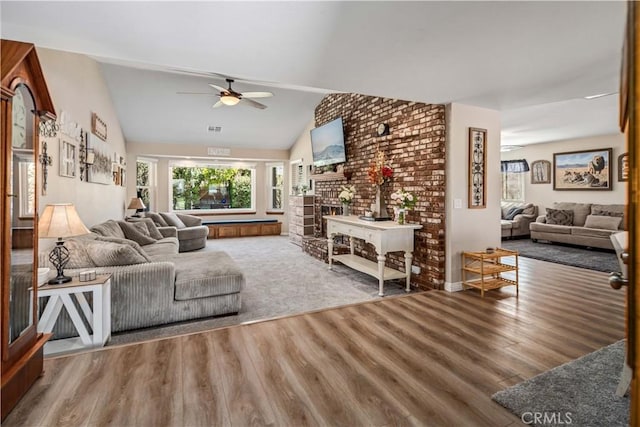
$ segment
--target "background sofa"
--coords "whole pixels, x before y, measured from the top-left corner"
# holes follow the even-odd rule
[[[77,276],[81,270],[93,269],[98,274],[111,273],[111,327],[113,333],[188,320],[237,313],[241,307],[241,292],[245,282],[244,275],[233,259],[223,252],[178,253],[178,241],[176,237],[164,237],[154,244],[140,245],[131,240],[120,237],[118,221],[108,221],[91,228],[106,234],[107,230],[113,231],[112,235],[101,235],[95,232],[89,235],[66,240],[65,244],[69,249],[71,258],[65,271],[66,275]],[[65,310],[60,316],[54,328],[54,339],[78,335]],[[50,266],[47,251],[42,251],[39,256],[40,266]]]
[[[512,202],[501,202],[501,220],[502,238],[506,238],[526,236],[530,235],[530,230],[529,226],[531,222],[535,221],[538,214],[538,207],[530,203]]]
[[[549,219],[552,213],[548,208],[546,215],[539,216],[536,221],[530,225],[532,241],[542,240],[607,249],[614,249],[610,239],[611,234],[627,229],[624,216],[625,205],[617,204],[599,204],[560,202],[554,204],[551,210],[559,211],[555,221]],[[559,217],[561,224],[557,221]]]
[[[205,248],[209,231],[208,227],[202,224],[202,219],[196,216],[170,212],[170,213],[145,212],[145,218],[150,218],[159,228],[168,227],[175,227],[177,230],[177,236],[179,243],[179,252],[185,252]]]

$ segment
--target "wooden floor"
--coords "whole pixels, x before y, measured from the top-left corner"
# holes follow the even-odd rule
[[[45,361],[45,373],[6,420],[5,426],[76,426],[80,425],[161,426],[275,425],[280,426],[324,425],[360,426],[415,425],[444,426],[503,426],[520,424],[519,419],[490,399],[492,393],[623,338],[624,330],[624,293],[609,288],[606,274],[521,258],[521,286],[518,300],[513,287],[489,292],[483,300],[475,289],[456,293],[435,291],[392,298],[271,321],[115,348]]]

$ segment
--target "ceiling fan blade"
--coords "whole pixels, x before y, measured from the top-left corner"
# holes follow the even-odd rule
[[[272,97],[274,93],[268,92],[244,92],[241,94],[243,98],[263,98]]]
[[[260,109],[265,109],[268,107],[267,106],[251,99],[246,98],[242,98],[241,101],[253,107]]]
[[[179,91],[181,92],[176,92],[176,94],[180,94],[180,95],[184,94],[191,95],[200,95],[215,96],[219,96],[218,94],[207,92],[209,93],[195,92],[185,92]]]
[[[221,92],[226,92],[229,90],[227,89],[222,87],[214,84],[210,84],[209,82],[209,86]]]
[[[213,107],[211,108],[217,108],[223,106],[221,105],[225,105],[221,102],[223,101],[219,101],[217,102],[211,106]]]

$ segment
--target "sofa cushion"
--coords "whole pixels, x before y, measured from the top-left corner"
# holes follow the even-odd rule
[[[91,231],[99,235],[103,236],[107,236],[121,238],[126,238],[122,230],[122,229],[117,222],[118,221],[110,220],[107,221],[102,223],[91,227]]]
[[[567,226],[555,225],[544,223],[536,222],[530,223],[530,230],[532,231],[549,233],[564,234],[571,234],[571,227]]]
[[[143,218],[140,222],[144,223],[146,226],[150,236],[156,240],[159,240],[165,237],[161,234],[156,225],[150,218]]]
[[[589,215],[586,220],[585,227],[588,228],[610,230],[618,231],[619,226],[622,221],[622,217],[609,216]]]
[[[208,226],[193,226],[195,227],[190,227],[183,229],[178,229],[178,239],[181,240],[200,239],[204,239],[206,244],[206,239],[208,235],[209,231]]]
[[[617,230],[610,230],[593,228],[579,227],[572,227],[572,234],[578,236],[583,236],[600,238],[609,239],[611,234],[619,231]]]
[[[567,210],[573,210],[573,225],[578,226],[584,226],[584,224],[588,215],[591,214],[591,204],[584,203],[562,202],[556,202],[553,206],[554,209]]]
[[[132,240],[143,246],[155,243],[156,239],[151,238],[149,234],[148,230],[145,224],[141,223],[130,223],[123,221],[118,222],[124,234],[127,239]],[[140,230],[144,228],[146,234]]]
[[[142,249],[149,257],[155,260],[171,260],[173,256],[177,255],[179,251],[179,240],[175,237],[167,237],[157,241],[153,244],[144,246]]]
[[[546,222],[547,224],[568,226],[573,225],[574,217],[574,211],[569,210],[546,208]]]
[[[178,229],[182,229],[187,227],[186,226],[182,221],[174,212],[165,213],[164,212],[159,214],[162,216],[169,226],[174,226]]]
[[[161,227],[165,227],[169,226],[169,225],[160,214],[153,212],[146,212],[145,215],[146,218],[150,218],[157,226]]]
[[[504,230],[508,230],[512,229],[513,225],[512,221],[506,220],[501,220],[501,229]]]
[[[523,213],[524,209],[519,207],[512,207],[507,213],[504,218],[506,220],[513,220],[515,216],[520,214]]]
[[[151,260],[146,253],[138,243],[134,241],[126,239],[122,239],[113,237],[97,236],[95,240],[100,241],[115,243],[127,245],[133,248],[137,252],[150,262]]]
[[[621,230],[625,229],[625,224],[626,224],[624,216],[625,208],[626,206],[623,204],[613,204],[607,205],[593,204],[591,210],[591,215],[604,216],[621,217],[622,219],[619,225],[619,229]]]
[[[69,251],[69,260],[65,268],[78,268],[95,267],[94,263],[87,252],[86,245],[88,239],[80,238],[71,238],[66,240],[64,244]]]
[[[201,253],[179,254],[174,260],[176,268],[175,293],[175,300],[184,300],[236,293],[240,292],[244,284],[244,275],[233,259],[224,252],[205,252]]]
[[[97,268],[99,267],[140,264],[149,262],[149,259],[145,257],[129,245],[110,242],[96,241],[89,241],[86,246],[87,253]]]

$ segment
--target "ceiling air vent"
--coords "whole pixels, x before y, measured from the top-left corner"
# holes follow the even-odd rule
[[[222,127],[221,126],[217,126],[209,125],[207,129],[209,131],[207,132],[219,133],[222,131]]]

